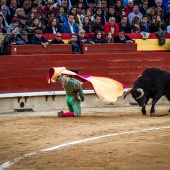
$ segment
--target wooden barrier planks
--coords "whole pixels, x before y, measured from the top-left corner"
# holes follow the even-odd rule
[[[9,48],[9,54],[12,55],[25,55],[42,54],[72,54],[72,45],[70,44],[52,44],[47,46],[47,48],[45,48],[41,45],[38,45],[31,44],[27,45],[10,45]]]
[[[113,43],[109,44],[108,43],[104,44],[82,44],[82,53],[85,54],[93,54],[97,53],[101,54],[106,53],[128,53],[126,52],[130,53],[137,52],[137,44],[135,43]]]

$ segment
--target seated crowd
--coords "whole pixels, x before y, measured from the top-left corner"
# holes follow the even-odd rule
[[[135,42],[123,33],[137,33],[144,32],[153,33],[158,31],[165,30],[170,34],[170,0],[33,0],[0,0],[0,33],[5,34],[6,36],[0,45],[5,47],[1,51],[2,54],[7,54],[8,44],[42,44],[45,49],[50,44],[64,43],[61,39],[62,34],[68,33],[72,35],[69,43],[75,46],[81,43],[116,43],[133,43]],[[55,39],[50,42],[43,37],[43,34],[54,34],[56,35]],[[82,35],[88,33],[94,33],[95,37],[91,39],[87,37],[83,40]],[[113,37],[113,34],[118,34],[118,37]]]

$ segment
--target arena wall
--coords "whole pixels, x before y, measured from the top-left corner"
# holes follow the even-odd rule
[[[46,78],[48,74],[48,69],[51,67],[59,67],[64,66],[68,69],[77,69],[81,75],[87,75],[87,74],[99,76],[104,76],[112,78],[117,80],[125,84],[127,88],[131,88],[133,85],[133,83],[137,78],[146,68],[153,67],[157,67],[165,70],[170,71],[170,60],[168,52],[163,52],[159,53],[155,52],[150,52],[146,53],[132,53],[124,54],[126,53],[104,54],[90,54],[72,55],[68,54],[66,55],[62,54],[38,55],[17,55],[1,56],[0,59],[0,83],[0,102],[1,112],[22,108],[32,108],[35,110],[43,109],[56,108],[60,109],[65,108],[65,95],[49,94],[39,95],[38,93],[58,91],[62,91],[63,90],[59,82],[50,84],[47,83]],[[97,104],[102,107],[106,105],[97,99],[91,100],[95,98],[93,92],[86,95],[87,101],[82,105],[87,106],[89,101],[91,108]],[[85,83],[83,86],[85,90],[92,90],[91,86]],[[119,103],[128,104],[132,101],[129,97],[126,101],[122,101]],[[37,96],[33,96],[29,95],[29,94],[33,92],[37,92]],[[19,94],[19,95],[8,96],[4,97],[5,94]],[[62,102],[58,102],[60,97]],[[24,94],[28,93],[28,96]]]

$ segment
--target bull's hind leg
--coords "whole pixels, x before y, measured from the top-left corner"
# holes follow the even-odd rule
[[[166,97],[170,102],[170,95],[166,95]],[[170,112],[170,109],[167,111]]]

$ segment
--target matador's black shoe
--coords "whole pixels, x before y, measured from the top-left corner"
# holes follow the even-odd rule
[[[58,117],[62,117],[62,115],[63,111],[59,111],[61,112],[58,112]]]

